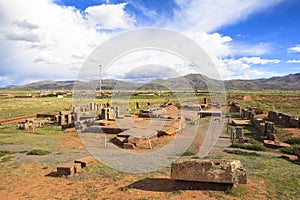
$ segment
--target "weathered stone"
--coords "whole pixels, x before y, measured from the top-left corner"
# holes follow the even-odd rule
[[[125,137],[116,137],[116,142],[119,144],[126,143],[127,142],[127,138]]]
[[[124,143],[123,146],[124,149],[134,149],[135,148],[134,144],[130,143]]]
[[[74,163],[74,172],[77,173],[78,173],[82,170],[81,163]]]
[[[88,157],[79,158],[81,159],[77,159],[73,162],[78,163],[80,163],[82,168],[87,167],[88,167],[93,164],[98,162],[98,161],[95,157],[91,156],[86,156]]]
[[[129,136],[128,139],[128,143],[135,144],[141,143],[142,142],[148,139],[144,137],[139,137]]]
[[[75,167],[75,163],[66,163],[62,164],[58,166],[57,167],[57,174],[60,176],[64,175],[66,176],[73,175],[75,173]],[[76,172],[78,170],[77,167],[76,168],[77,169]]]
[[[171,170],[171,179],[179,180],[192,181],[207,182],[222,183],[235,184],[233,183],[246,184],[247,182],[246,175],[246,171],[242,166],[240,161],[236,160],[210,160],[192,159],[187,160],[183,160],[172,163]]]
[[[290,145],[286,143],[272,141],[270,140],[264,140],[263,142],[264,146],[268,147],[269,148],[275,149],[285,147],[290,147]]]

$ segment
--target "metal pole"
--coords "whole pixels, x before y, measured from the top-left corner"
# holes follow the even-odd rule
[[[102,95],[102,84],[101,77],[102,65],[99,65],[99,79],[100,93],[101,97]]]

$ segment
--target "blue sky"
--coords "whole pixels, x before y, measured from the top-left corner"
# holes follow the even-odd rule
[[[205,0],[166,0],[162,1],[146,0],[129,0],[125,1],[113,0],[21,0],[14,0],[8,1],[0,0],[0,87],[5,85],[20,84],[44,80],[75,80],[80,68],[90,53],[103,42],[122,32],[144,27],[155,27],[164,28],[180,32],[198,43],[207,53],[215,64],[221,79],[245,79],[266,78],[274,76],[279,76],[300,72],[300,0],[271,0],[267,1],[255,0],[248,1],[242,0],[221,1]],[[124,64],[117,69],[118,73],[110,72],[106,77],[122,79],[130,70]],[[151,61],[157,59],[154,57],[143,63],[136,62],[135,65],[151,65]],[[182,69],[179,73],[183,75],[191,71],[185,69],[183,64]],[[160,65],[159,60],[152,64]]]

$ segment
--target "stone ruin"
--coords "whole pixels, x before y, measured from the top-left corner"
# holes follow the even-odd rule
[[[300,128],[300,121],[299,117],[298,119],[293,116],[291,116],[287,114],[282,113],[273,111],[269,111],[268,114],[268,120],[272,121],[273,122],[277,123],[283,126],[283,127],[290,128]]]
[[[58,122],[59,126],[63,127],[61,128],[64,129],[74,127],[74,116],[72,111],[60,111],[58,117]]]
[[[57,166],[57,170],[56,175],[59,176],[70,176],[76,174],[74,173],[79,173],[82,169],[90,166],[98,162],[93,156],[88,156],[83,158],[77,159],[73,162],[69,162],[61,164]]]
[[[236,112],[240,113],[241,109],[240,105],[234,102],[229,102],[229,112]]]
[[[191,181],[213,183],[238,184],[247,184],[246,171],[242,166],[240,161],[236,160],[213,160],[191,159],[187,160],[181,160],[173,162],[171,166],[171,179],[176,180]]]
[[[33,120],[26,120],[22,122],[19,122],[18,125],[18,129],[24,130],[28,130],[38,128],[43,126],[46,122],[46,120],[42,120],[36,121],[32,119]]]
[[[26,121],[18,122],[17,128],[23,130],[30,130],[30,129],[34,130],[36,128],[42,127],[44,124],[53,122],[54,117],[55,119],[54,115],[42,114],[37,114],[36,113],[35,118],[28,119],[24,120]]]
[[[250,120],[251,124],[255,127],[269,139],[274,140],[276,139],[275,134],[275,124],[272,122],[264,120],[259,118],[255,118],[255,115],[260,114],[264,113],[263,112],[262,110],[257,108],[257,107],[248,106],[249,109],[244,109],[242,108],[237,104],[233,102],[232,102],[228,105],[230,105],[230,109],[229,110],[235,111],[240,110],[240,116],[243,120],[244,119]]]

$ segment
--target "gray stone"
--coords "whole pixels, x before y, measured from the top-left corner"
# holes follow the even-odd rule
[[[192,181],[206,182],[221,183],[233,184],[237,183],[242,184],[246,184],[247,182],[245,169],[242,166],[240,161],[236,160],[210,160],[192,159],[184,160],[173,162],[171,168],[171,179],[177,180]]]

